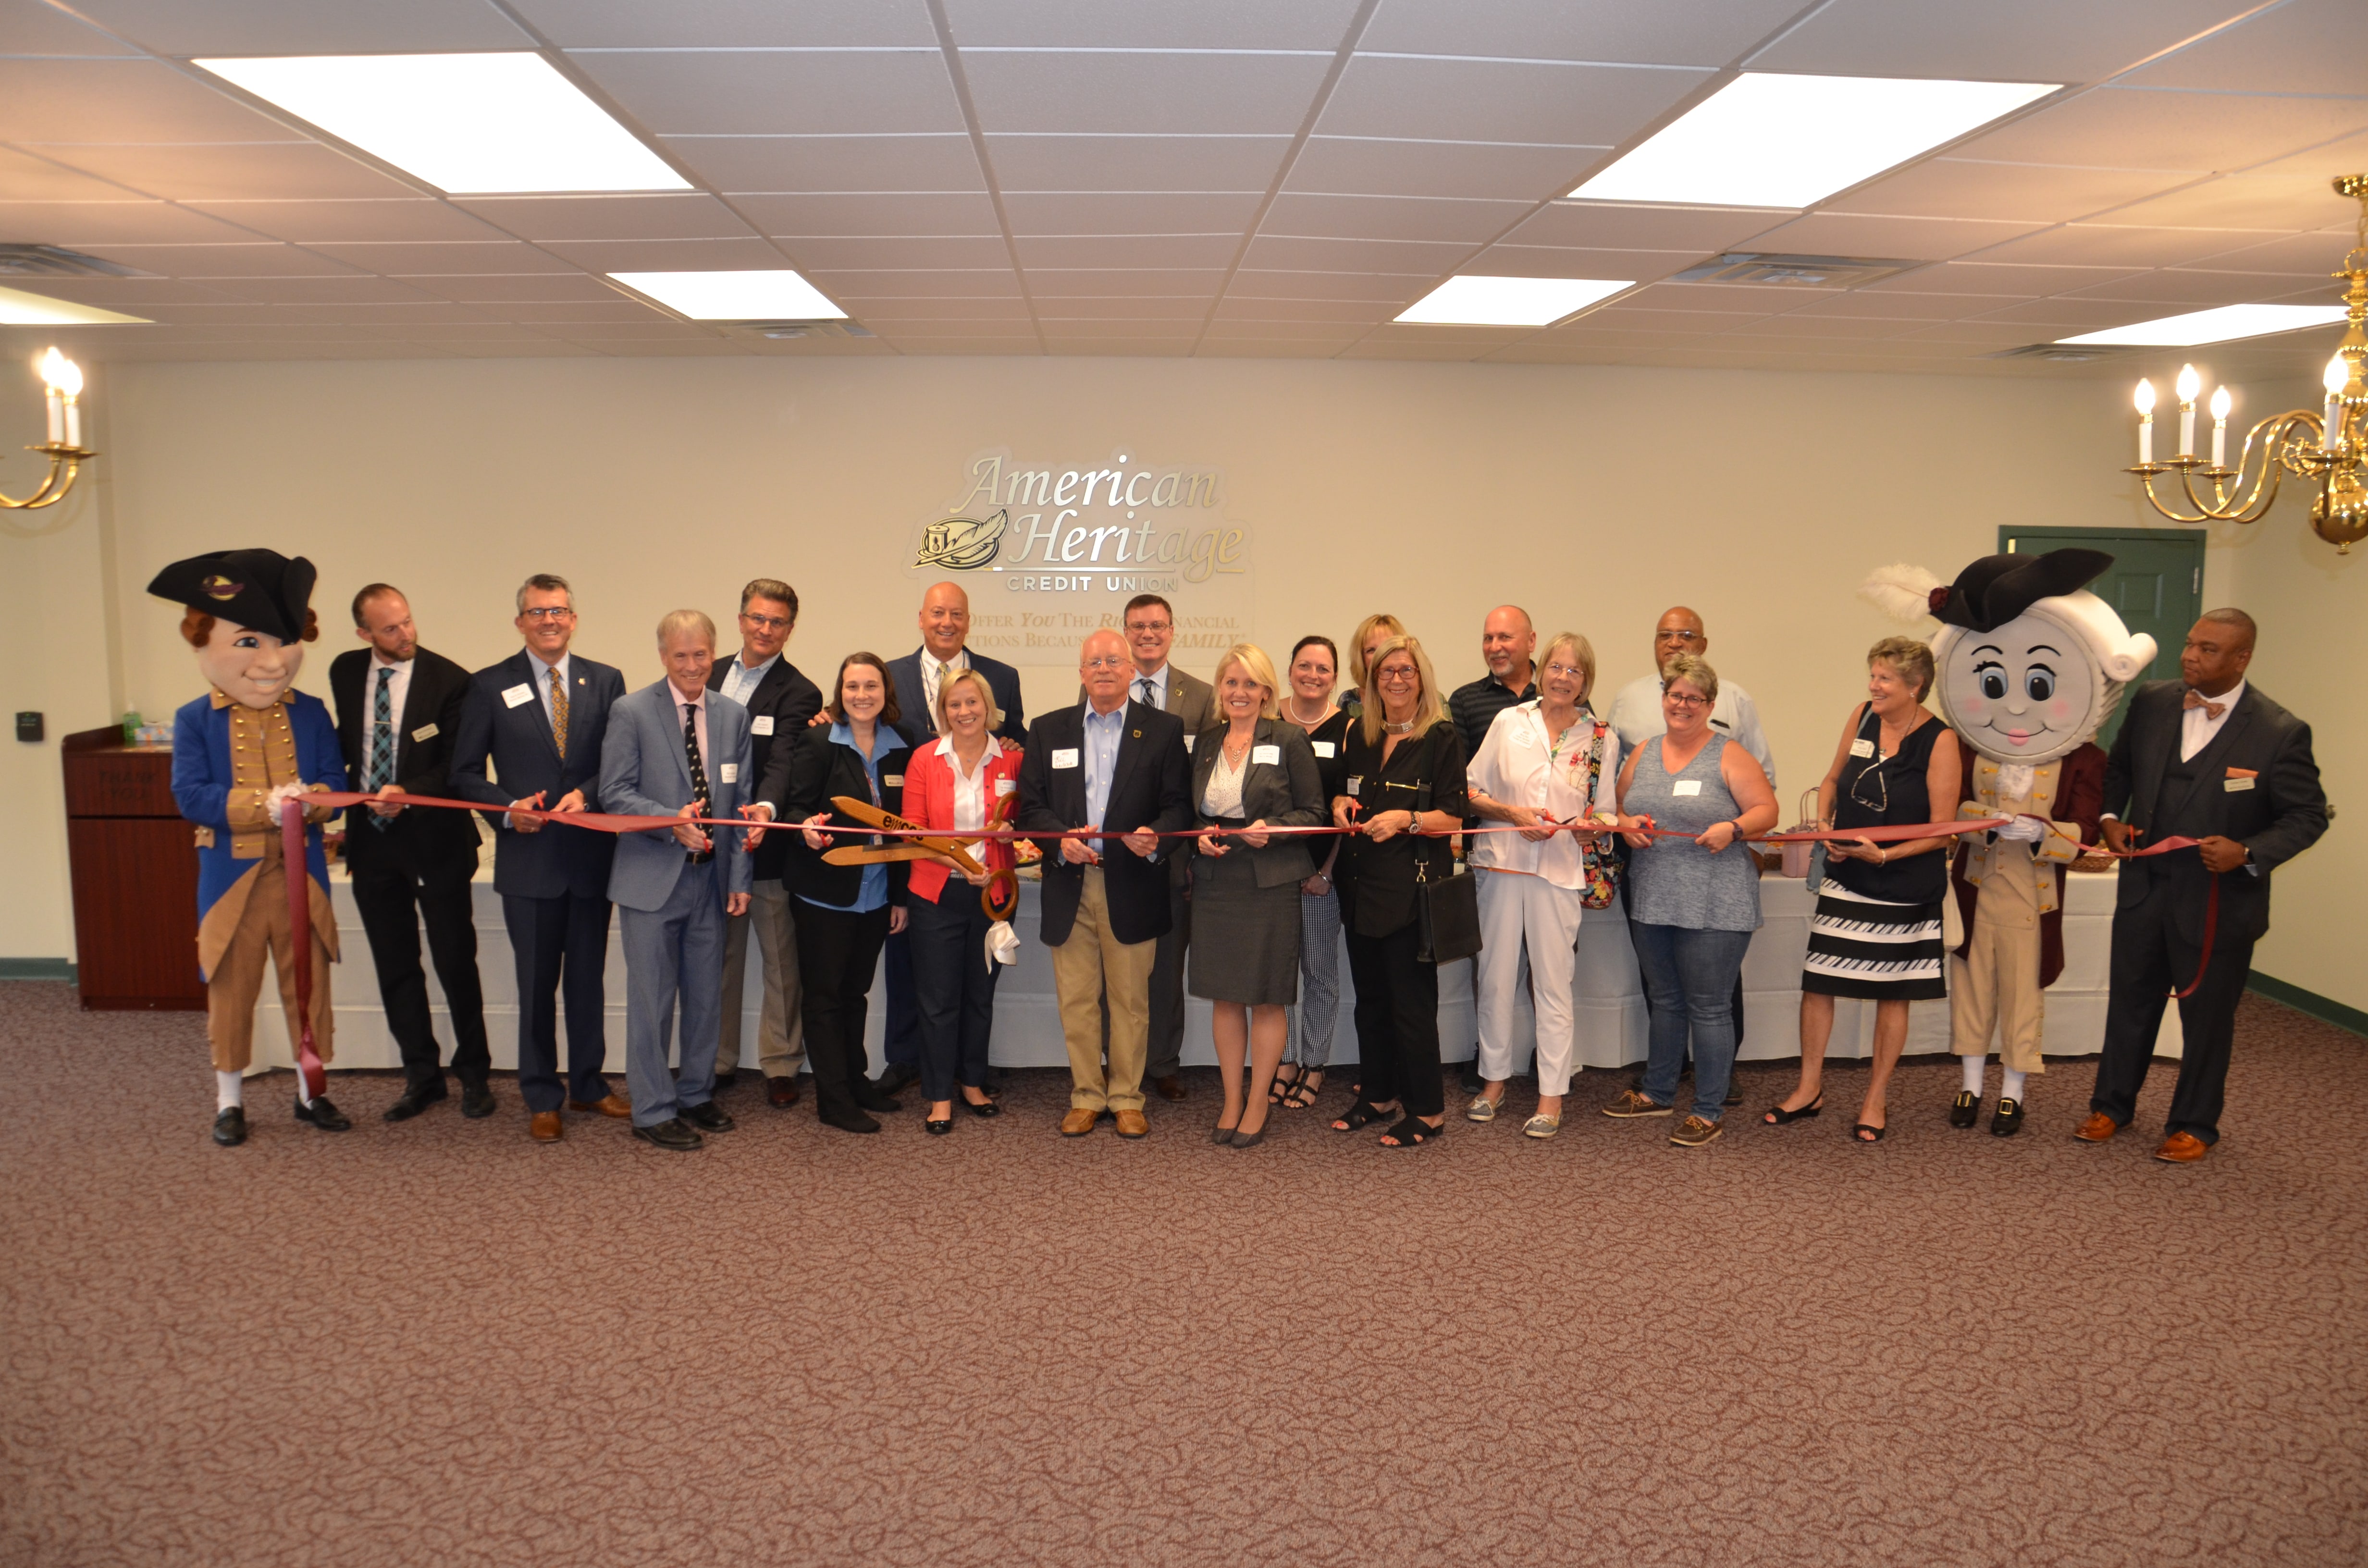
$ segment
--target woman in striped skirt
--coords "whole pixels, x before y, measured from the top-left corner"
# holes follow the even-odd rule
[[[1878,843],[1869,839],[1828,842],[1803,979],[1800,1083],[1764,1119],[1772,1126],[1816,1115],[1822,1109],[1822,1070],[1839,995],[1876,1002],[1873,1071],[1852,1135],[1862,1142],[1879,1142],[1887,1131],[1886,1092],[1904,1044],[1911,1001],[1943,997],[1942,902],[1947,892],[1947,836]],[[1819,792],[1818,819],[1823,827],[1844,830],[1954,820],[1962,778],[1956,736],[1922,705],[1933,681],[1933,655],[1921,642],[1893,636],[1875,644],[1869,653],[1868,700],[1852,710]]]

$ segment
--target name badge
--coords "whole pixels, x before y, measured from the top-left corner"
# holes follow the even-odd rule
[[[1076,748],[1055,748],[1052,751],[1050,766],[1054,769],[1075,769],[1080,767],[1080,751]]]
[[[1511,731],[1510,739],[1514,744],[1526,748],[1534,746],[1538,744],[1536,735],[1527,729]]]
[[[2228,792],[2237,792],[2251,790],[2256,787],[2257,779],[2252,777],[2230,777],[2224,781],[2224,791]]]
[[[1186,734],[1183,738],[1183,744],[1189,756],[1192,753],[1198,737],[1192,734]]]
[[[513,709],[532,700],[534,697],[533,687],[529,684],[520,683],[502,692],[503,699],[507,706]]]
[[[994,780],[995,793],[998,798],[1015,793],[1016,786],[1014,779],[1006,778]]]
[[[440,733],[439,728],[437,724],[430,722],[413,731],[410,736],[415,743],[423,743]]]
[[[750,732],[753,736],[771,736],[774,733],[774,717],[770,715],[753,716],[750,724]]]
[[[1315,741],[1311,744],[1314,755],[1319,758],[1329,759],[1336,757],[1338,748],[1336,743],[1329,741]]]
[[[1688,779],[1674,781],[1672,787],[1672,795],[1679,797],[1700,796],[1702,785],[1700,780]]]
[[[1281,749],[1278,744],[1254,744],[1250,754],[1250,761],[1255,764],[1281,765]]]
[[[1357,797],[1360,796],[1361,776],[1351,776],[1346,781],[1346,793],[1351,797]]]
[[[901,789],[905,781],[902,774],[882,775],[882,788],[894,788]]]
[[[1873,756],[1874,753],[1874,745],[1872,740],[1865,738],[1858,738],[1851,742],[1849,748],[1849,755],[1854,757],[1863,758]]]
[[[719,766],[718,771],[720,782],[726,784],[734,784],[737,782],[739,768],[737,763],[723,763]]]

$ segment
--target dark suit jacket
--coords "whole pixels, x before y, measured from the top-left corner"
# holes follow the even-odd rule
[[[1178,668],[1171,656],[1167,665],[1164,710],[1181,721],[1188,754],[1197,745],[1200,733],[1218,720],[1213,687]],[[1182,892],[1188,881],[1189,858],[1179,853],[1169,858],[1171,888]],[[1079,704],[1086,702],[1086,691],[1081,683],[1078,695]],[[1130,669],[1130,693],[1138,672]],[[1197,789],[1190,799],[1197,805]]]
[[[1129,700],[1103,826],[1117,833],[1148,827],[1157,832],[1181,832],[1192,824],[1188,764],[1181,723],[1174,716]],[[1083,703],[1040,718],[1030,730],[1018,784],[1017,826],[1030,831],[1054,832],[1088,826],[1083,754]],[[1114,840],[1099,844],[1112,933],[1128,944],[1158,938],[1171,927],[1167,860],[1182,853],[1183,846],[1164,841],[1156,859],[1144,859]],[[1083,868],[1067,863],[1055,841],[1043,844],[1041,937],[1048,946],[1068,938],[1084,887]],[[1071,754],[1075,766],[1054,767],[1054,752]]]
[[[745,797],[752,801],[772,799],[763,789],[769,778],[768,766],[775,754],[786,757],[793,742],[824,706],[819,688],[782,655],[744,703],[751,717],[751,790]],[[768,834],[753,855],[753,877],[758,880],[781,879],[788,849],[785,835]],[[720,691],[732,663],[739,657],[736,653],[715,663],[708,683],[709,690]]]
[[[795,825],[819,812],[828,812],[833,825],[860,826],[857,820],[831,808],[833,797],[870,798],[870,784],[861,755],[850,744],[831,741],[832,725],[817,725],[802,731],[790,745],[776,748],[772,766],[778,771],[782,791],[764,796],[776,809],[776,824],[766,836],[789,842],[783,881],[789,892],[839,907],[857,901],[865,867],[830,864],[823,859],[825,852],[809,848]],[[890,727],[883,726],[874,744],[886,746],[878,755],[882,810],[900,814],[905,771],[911,754]],[[890,906],[905,904],[910,867],[905,861],[888,864]],[[832,835],[829,847],[867,844],[869,839],[849,835]]]
[[[588,808],[598,809],[602,751],[609,708],[625,694],[623,677],[616,668],[572,654],[567,750],[564,763],[554,744],[541,691],[544,665],[523,647],[517,654],[472,676],[453,750],[452,795],[498,808],[541,792],[548,807],[572,790],[582,790]],[[531,835],[507,828],[502,811],[485,813],[497,834],[495,886],[504,895],[547,898],[564,894],[606,899],[613,856],[614,835],[549,823]],[[502,694],[522,684],[534,695],[512,706]]]
[[[394,715],[395,756],[393,783],[410,794],[452,798],[450,776],[471,676],[458,664],[422,647],[415,653],[402,710]],[[357,871],[385,869],[467,878],[478,865],[478,833],[467,812],[438,809],[410,810],[392,819],[376,819],[366,805],[347,809],[344,854]],[[341,747],[354,789],[363,790],[374,708],[370,649],[359,648],[339,655],[330,665],[330,680]]]
[[[1244,822],[1265,821],[1269,826],[1319,826],[1330,818],[1313,747],[1305,733],[1293,723],[1260,718],[1255,733],[1242,783]],[[1248,855],[1258,887],[1268,888],[1305,881],[1321,857],[1310,851],[1319,839],[1295,835],[1270,839],[1265,846],[1254,849],[1229,840],[1226,855]],[[1213,820],[1201,808],[1209,781],[1223,754],[1226,726],[1220,722],[1202,732],[1192,751],[1190,793],[1196,823],[1205,825]],[[1276,746],[1280,761],[1258,761],[1261,747]]]
[[[919,649],[889,663],[886,669],[894,684],[900,712],[897,728],[913,747],[938,735],[935,714],[927,707]],[[986,678],[1002,718],[994,733],[1011,745],[1023,745],[1027,733],[1018,673],[1013,667],[969,650],[969,665]]]
[[[2220,876],[2219,927],[2235,940],[2256,941],[2268,928],[2271,870],[2313,845],[2328,827],[2328,809],[2312,748],[2310,728],[2250,685],[2216,735],[2188,765],[2194,776],[2188,790],[2170,790],[2166,775],[2179,763],[2184,687],[2177,680],[2149,683],[2136,690],[2107,762],[2102,810],[2146,832],[2138,846],[2172,835],[2226,836],[2246,845],[2252,867]],[[2169,899],[2182,937],[2200,943],[2210,875],[2194,850],[2123,861],[2116,903],[2127,909],[2158,894]],[[2232,790],[2226,785],[2245,779],[2230,770],[2250,770],[2251,786]]]

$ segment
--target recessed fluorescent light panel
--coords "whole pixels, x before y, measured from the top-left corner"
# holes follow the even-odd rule
[[[1571,199],[1799,209],[1845,189],[2057,90],[2058,85],[1761,74],[1745,74],[1570,193]]]
[[[1394,319],[1400,323],[1524,327],[1543,327],[1633,286],[1631,281],[1477,276],[1459,276],[1447,280]]]
[[[148,320],[0,286],[0,324],[53,325],[58,324],[147,324]]]
[[[331,134],[450,194],[678,190],[691,188],[686,181],[536,53],[497,53],[199,59],[195,63]]]
[[[2260,336],[2344,321],[2346,312],[2342,306],[2305,306],[2262,304],[2240,304],[2171,316],[2057,340],[2065,345],[2108,345],[2150,347],[2186,347]]]
[[[847,314],[792,269],[761,270],[610,273],[610,278],[688,317],[696,320],[746,321],[846,320]]]

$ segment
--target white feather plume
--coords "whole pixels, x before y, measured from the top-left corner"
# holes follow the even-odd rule
[[[1859,597],[1873,605],[1888,617],[1906,625],[1929,618],[1930,591],[1944,585],[1942,581],[1922,567],[1903,562],[1876,569],[1858,590]]]

